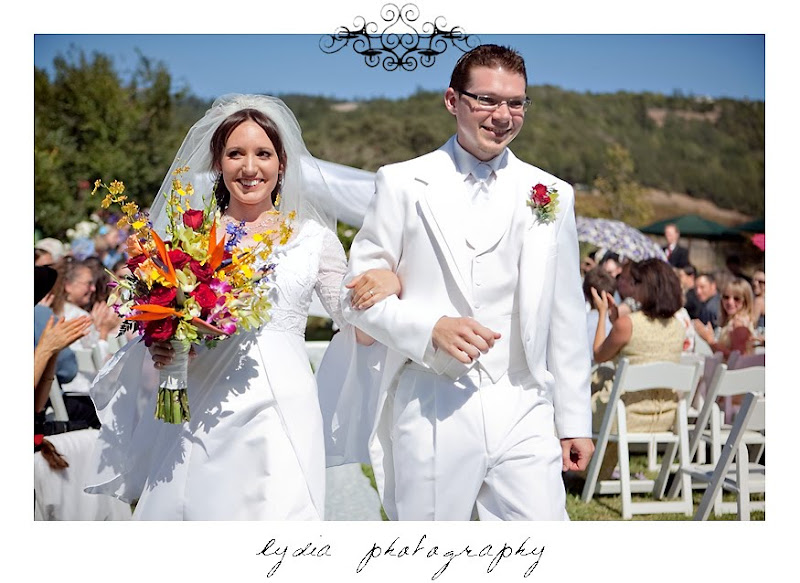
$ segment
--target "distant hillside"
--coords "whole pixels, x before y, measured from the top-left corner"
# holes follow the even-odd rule
[[[700,199],[679,193],[670,193],[655,189],[645,189],[644,195],[652,206],[653,212],[652,218],[648,223],[654,222],[673,217],[688,214],[695,214],[727,226],[734,226],[748,221],[758,217],[736,210],[720,208],[711,201]],[[579,215],[585,200],[590,200],[595,194],[588,191],[578,191],[576,195]],[[591,207],[591,201],[584,205]]]
[[[576,93],[549,86],[532,86],[528,92],[533,101],[523,130],[511,146],[518,156],[577,185],[590,185],[603,167],[605,146],[615,141],[629,150],[634,161],[637,181],[651,191],[673,192],[711,204],[697,206],[710,218],[721,208],[747,217],[764,215],[764,102],[626,93],[602,94]],[[342,102],[321,97],[282,95],[299,119],[309,149],[320,158],[375,171],[380,165],[414,157],[438,147],[454,132],[454,122],[442,105],[442,96],[436,92],[420,92],[406,99]],[[176,115],[189,122],[200,117],[211,103],[189,98],[176,107]],[[658,216],[660,198],[653,199]]]
[[[677,208],[678,196],[749,216],[764,215],[764,103],[730,99],[710,100],[690,96],[624,93],[604,94],[576,93],[549,86],[532,86],[527,89],[533,103],[527,113],[525,126],[511,147],[518,156],[557,175],[575,185],[581,194],[591,187],[600,173],[606,171],[609,147],[633,162],[633,177],[625,166],[627,184],[637,183],[647,190],[677,194],[660,206],[658,197],[653,199],[656,215]],[[34,68],[34,225],[39,235],[63,237],[68,229],[98,210],[98,202],[90,195],[92,183],[98,178],[124,181],[129,199],[148,206],[158,191],[165,172],[188,129],[212,104],[176,87],[167,68],[142,56],[133,79],[124,82],[107,55],[96,54],[54,59],[54,73]],[[310,152],[321,158],[368,170],[421,155],[440,146],[456,129],[453,118],[443,107],[441,92],[418,92],[405,99],[346,102],[316,96],[282,95],[297,116]]]
[[[637,180],[646,188],[686,194],[691,197],[710,201],[721,208],[735,210],[750,215],[762,215],[764,207],[764,103],[726,99],[719,100],[643,93],[583,94],[548,86],[532,86],[528,92],[533,101],[523,130],[511,147],[518,156],[548,170],[574,184],[590,185],[603,167],[606,146],[617,142],[629,151],[634,161]],[[455,130],[453,121],[442,105],[442,96],[437,92],[419,92],[406,99],[341,103],[316,97],[284,96],[300,121],[309,149],[317,156],[346,164],[373,170],[386,163],[414,157],[439,146]]]

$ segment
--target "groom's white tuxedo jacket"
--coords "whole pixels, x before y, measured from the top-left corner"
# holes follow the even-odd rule
[[[469,368],[442,351],[434,351],[430,337],[435,323],[443,316],[468,316],[503,335],[500,341],[479,360],[494,382],[508,369],[527,365],[534,381],[528,389],[542,392],[554,405],[557,437],[591,437],[590,389],[584,301],[581,288],[573,190],[567,183],[516,158],[509,150],[492,188],[492,200],[477,227],[470,227],[470,210],[463,176],[456,168],[453,137],[442,148],[418,158],[381,168],[376,175],[376,191],[361,229],[351,247],[348,280],[370,268],[390,269],[398,273],[402,286],[401,298],[391,296],[364,312],[350,309],[346,289],[343,301],[346,319],[388,347],[377,403],[377,413],[370,440],[370,456],[386,511],[392,517],[393,468],[390,437],[392,394],[398,372],[409,360],[456,379]],[[558,190],[558,211],[556,220],[545,225],[525,203],[536,183],[552,186]]]

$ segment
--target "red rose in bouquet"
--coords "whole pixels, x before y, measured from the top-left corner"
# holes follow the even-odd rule
[[[189,209],[183,213],[183,222],[185,226],[194,230],[198,230],[202,226],[204,219],[204,212],[201,210],[193,210]]]
[[[178,318],[165,318],[157,320],[146,321],[144,333],[145,342],[148,346],[154,341],[166,342],[172,338],[178,326],[179,322]]]
[[[170,249],[168,253],[169,258],[172,264],[175,269],[183,269],[184,266],[192,260],[191,256],[183,251],[179,249]]]
[[[198,280],[204,283],[209,283],[213,277],[215,269],[213,265],[209,262],[203,264],[196,260],[192,259],[189,265],[192,272]]]
[[[134,272],[139,265],[147,259],[146,255],[139,255],[137,256],[131,257],[127,260],[126,264],[130,271]]]
[[[148,299],[148,303],[163,306],[171,306],[175,301],[177,294],[176,288],[169,288],[161,285],[155,284],[150,291],[150,294]]]
[[[206,317],[217,301],[217,296],[209,285],[205,283],[200,283],[189,295],[194,298],[201,309],[201,317]]]

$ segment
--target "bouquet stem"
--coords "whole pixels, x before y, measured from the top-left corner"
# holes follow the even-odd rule
[[[179,424],[190,420],[188,400],[186,391],[187,385],[189,344],[178,341],[171,341],[174,351],[174,357],[171,363],[159,370],[159,388],[156,405],[155,418],[160,419],[168,423]]]

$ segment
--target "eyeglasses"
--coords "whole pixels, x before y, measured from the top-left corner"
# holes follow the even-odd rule
[[[476,101],[479,109],[486,111],[496,111],[501,105],[506,104],[511,112],[526,112],[531,103],[531,99],[527,97],[523,99],[516,98],[504,100],[499,100],[491,96],[485,95],[477,95],[466,91],[460,90],[460,94],[468,96]]]
[[[743,302],[743,297],[739,296],[723,295],[722,297],[723,301],[731,300],[731,299],[738,303],[739,302]]]
[[[81,285],[88,286],[94,285],[94,280],[92,279],[90,280],[74,280],[73,283],[77,285]]]

